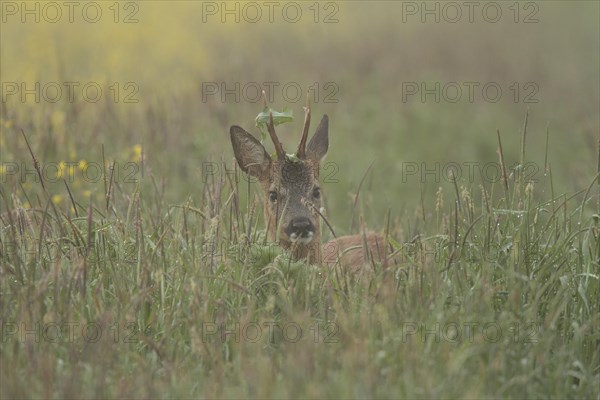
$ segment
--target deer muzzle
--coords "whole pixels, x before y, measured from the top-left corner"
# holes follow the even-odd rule
[[[292,243],[307,244],[311,242],[314,236],[315,232],[315,226],[309,218],[305,217],[294,217],[285,229],[285,232],[290,239]]]

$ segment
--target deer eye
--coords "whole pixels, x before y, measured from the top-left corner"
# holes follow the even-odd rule
[[[313,189],[313,196],[315,199],[319,199],[321,195],[321,193],[320,188],[317,187]]]
[[[277,192],[273,191],[270,191],[269,194],[269,200],[273,203],[277,201],[277,196],[278,198]]]

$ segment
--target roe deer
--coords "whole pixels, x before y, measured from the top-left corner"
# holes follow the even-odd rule
[[[235,157],[241,169],[251,176],[257,178],[265,193],[264,206],[264,215],[267,226],[267,240],[274,242],[278,239],[279,244],[282,248],[291,250],[293,259],[298,260],[308,258],[309,263],[333,266],[339,261],[343,267],[356,270],[372,261],[386,263],[388,248],[382,235],[372,233],[340,237],[321,246],[320,220],[322,203],[322,194],[319,179],[320,162],[328,151],[328,116],[324,115],[310,142],[306,143],[310,124],[310,105],[305,106],[305,118],[302,136],[295,156],[286,154],[275,132],[272,112],[267,125],[268,131],[276,151],[276,159],[272,159],[260,142],[244,129],[235,125],[230,127],[230,135]]]

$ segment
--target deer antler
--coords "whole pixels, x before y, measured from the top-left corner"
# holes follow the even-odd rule
[[[273,119],[272,111],[269,111],[269,122],[267,125],[268,131],[272,141],[275,147],[276,153],[279,160],[285,160],[286,154],[281,143],[278,139],[275,130]],[[263,89],[262,93],[263,97],[263,102],[266,109],[267,103],[265,91]]]
[[[271,138],[274,144],[276,150],[277,156],[279,160],[285,160],[286,154],[280,141],[279,141],[275,131],[272,112],[270,112],[269,115],[269,119],[268,130]]]
[[[306,144],[310,123],[311,116],[310,109],[310,98],[307,94],[307,100],[305,108],[304,106],[305,114],[305,118],[303,131],[300,143],[299,144],[297,152],[297,157],[303,159],[306,157]]]

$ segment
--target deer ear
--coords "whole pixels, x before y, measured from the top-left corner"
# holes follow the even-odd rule
[[[314,135],[313,136],[307,146],[306,152],[307,158],[315,160],[319,162],[323,159],[326,154],[328,150],[328,116],[325,114],[319,124]]]
[[[231,126],[230,130],[230,134],[232,145],[237,162],[242,170],[252,176],[256,177],[260,180],[265,176],[264,174],[269,168],[271,161],[270,157],[261,143],[249,133],[239,126]]]

